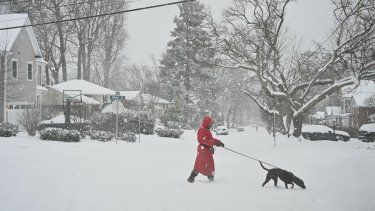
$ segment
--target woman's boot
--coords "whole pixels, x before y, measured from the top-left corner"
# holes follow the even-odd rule
[[[187,180],[188,182],[193,183],[195,178],[198,174],[199,173],[195,170],[194,169],[191,173],[191,174]]]

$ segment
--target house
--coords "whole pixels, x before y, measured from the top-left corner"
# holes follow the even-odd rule
[[[325,124],[332,127],[340,125],[341,119],[341,107],[339,106],[328,106],[330,107],[326,107],[325,114]]]
[[[375,82],[371,80],[362,80],[359,85],[346,87],[346,88],[342,90],[342,101],[341,105],[342,111],[342,115],[346,115],[350,116],[349,121],[348,127],[359,129],[362,125],[370,121],[371,116],[375,114],[375,105],[371,102],[372,98],[375,103]]]
[[[316,113],[310,116],[310,122],[313,124],[323,124],[325,123],[326,115],[325,117],[326,113],[327,112],[320,111],[316,111],[318,112],[314,112]]]
[[[47,90],[39,86],[42,79],[42,73],[45,69],[47,64],[43,58],[35,35],[32,27],[25,27],[2,30],[0,30],[0,114],[0,122],[7,121],[15,123],[20,110],[30,108],[34,106],[40,106],[40,95]],[[0,24],[1,28],[22,26],[30,24],[30,21],[27,14],[7,14],[3,15],[0,15]]]
[[[63,112],[65,103],[67,98],[73,98],[72,105],[73,113],[78,116],[82,118],[86,119],[90,118],[93,112],[101,110],[104,105],[110,102],[110,96],[115,95],[115,91],[109,89],[87,81],[85,80],[72,80],[51,86],[46,86],[48,91],[43,94],[42,99],[42,106],[44,112]]]
[[[159,97],[151,95],[152,94],[143,94],[139,91],[120,91],[120,95],[125,96],[125,100],[123,102],[125,108],[138,111],[138,110],[149,111],[157,117],[160,118],[164,113],[171,103],[171,102],[168,101]]]

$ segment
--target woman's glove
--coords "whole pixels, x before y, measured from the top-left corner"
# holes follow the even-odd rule
[[[224,143],[220,142],[216,145],[219,147],[225,147]]]

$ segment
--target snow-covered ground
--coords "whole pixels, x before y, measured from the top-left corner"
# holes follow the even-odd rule
[[[117,146],[115,141],[104,143],[87,139],[77,143],[69,143],[42,141],[36,138],[21,136],[9,138],[0,138],[0,210],[80,210],[143,210],[147,211],[152,210],[190,211],[205,210],[225,211],[260,210],[375,210],[375,186],[373,182],[375,175],[375,150],[374,143],[363,143],[353,139],[349,142],[309,141],[279,137],[274,148],[272,137],[262,130],[256,131],[252,128],[246,128],[244,132],[231,132],[229,136],[218,136],[228,147],[269,162],[293,172],[305,182],[307,189],[303,190],[297,186],[293,189],[286,189],[280,180],[278,188],[273,187],[272,181],[262,189],[261,185],[265,178],[266,172],[260,167],[259,163],[221,148],[215,151],[216,171],[215,182],[209,184],[206,177],[198,176],[194,185],[186,182],[194,163],[197,145],[194,131],[186,131],[181,139],[162,138],[155,136],[142,136],[141,143],[131,143],[119,142]]]

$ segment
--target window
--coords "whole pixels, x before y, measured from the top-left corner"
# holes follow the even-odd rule
[[[26,105],[21,105],[21,109],[26,109]]]
[[[345,101],[346,105],[346,111],[344,112],[349,113],[351,112],[351,108],[350,101]]]
[[[9,109],[12,110],[14,106],[13,105],[9,105]]]
[[[20,105],[15,105],[14,109],[20,109]]]
[[[28,63],[27,66],[27,80],[33,80],[33,64],[32,63]]]
[[[16,60],[12,60],[12,76],[13,78],[17,78],[18,74],[18,61]]]

